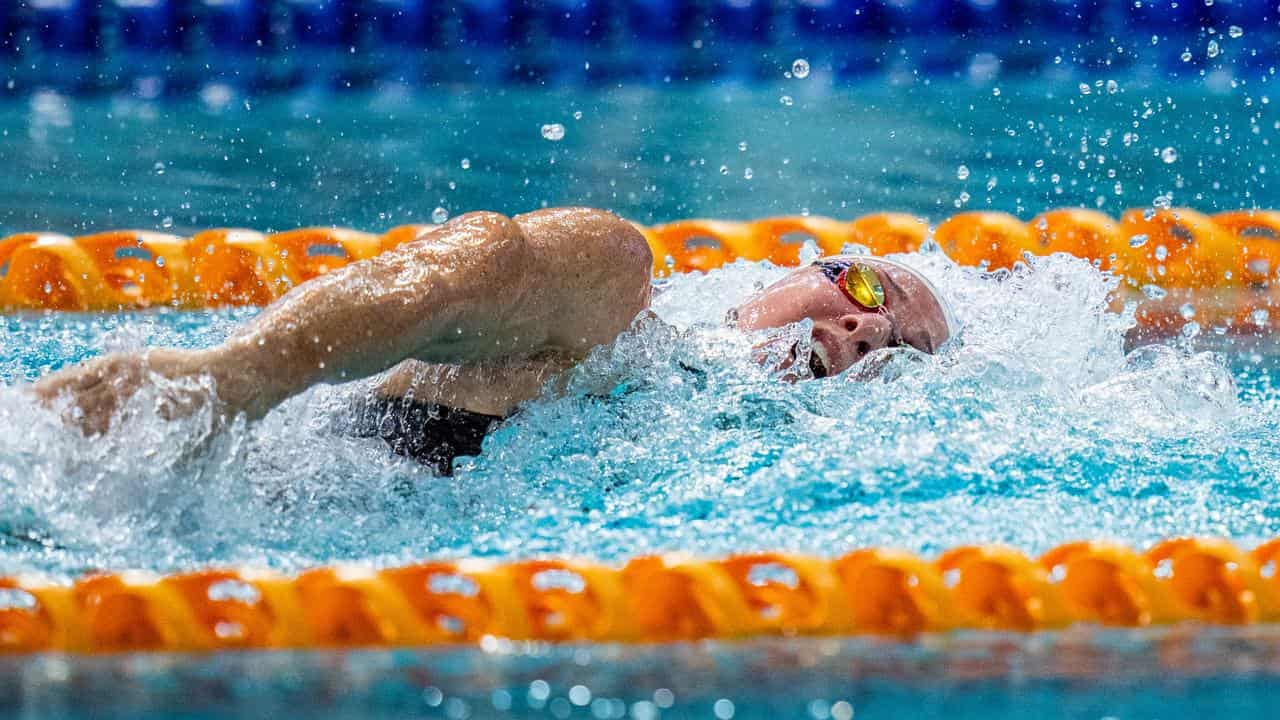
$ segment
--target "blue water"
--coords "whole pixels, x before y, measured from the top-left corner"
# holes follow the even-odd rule
[[[459,462],[454,478],[439,478],[376,440],[347,437],[341,430],[351,397],[370,391],[367,382],[318,387],[286,403],[259,423],[215,433],[205,415],[170,424],[155,416],[154,394],[141,394],[127,409],[135,417],[103,439],[87,441],[35,407],[17,386],[0,392],[0,521],[8,532],[2,567],[71,573],[93,567],[181,568],[214,562],[263,563],[288,569],[337,559],[391,563],[429,556],[572,554],[615,561],[642,552],[695,549],[706,554],[778,547],[827,555],[866,545],[894,545],[928,553],[964,542],[1005,542],[1033,553],[1079,537],[1110,537],[1137,545],[1175,534],[1226,535],[1246,544],[1280,532],[1280,518],[1271,491],[1280,454],[1273,442],[1279,420],[1269,354],[1201,351],[1197,344],[1229,341],[1204,327],[1201,337],[1132,349],[1125,342],[1133,317],[1107,306],[1116,281],[1077,259],[1057,255],[1006,275],[959,268],[937,253],[902,257],[931,276],[955,304],[965,326],[953,347],[935,357],[911,353],[888,356],[869,381],[846,376],[790,385],[750,361],[753,339],[720,324],[728,307],[786,270],[747,263],[661,282],[652,317],[557,380],[488,438],[480,457]],[[13,383],[103,350],[161,345],[202,346],[215,342],[253,310],[230,312],[9,318],[0,327],[7,353],[0,370]],[[784,331],[807,335],[803,324]]]
[[[929,254],[905,256],[954,300],[966,329],[939,357],[894,356],[869,375],[785,385],[749,361],[751,340],[719,325],[727,307],[784,270],[750,263],[659,282],[654,316],[559,380],[486,441],[485,451],[446,479],[340,430],[347,402],[368,384],[314,388],[254,424],[215,433],[207,416],[162,423],[144,394],[129,409],[135,420],[101,440],[84,440],[32,405],[21,384],[68,363],[110,350],[214,344],[255,311],[3,317],[0,327],[0,572],[39,571],[66,578],[92,568],[178,569],[222,562],[293,568],[342,560],[390,564],[428,557],[574,555],[613,560],[664,549],[713,554],[768,548],[832,555],[865,545],[893,545],[927,553],[965,542],[1005,542],[1033,554],[1078,537],[1107,537],[1138,545],[1173,534],[1225,535],[1245,546],[1280,533],[1277,493],[1280,356],[1266,343],[1190,319],[1175,339],[1144,348],[1131,341],[1132,309],[1111,302],[1117,283],[1081,261],[1055,256],[1008,274],[986,275]],[[272,229],[331,223],[373,229],[486,207],[512,213],[553,203],[603,205],[644,223],[690,216],[752,217],[805,211],[842,217],[893,208],[937,219],[960,209],[993,208],[1027,215],[1062,204],[1119,210],[1172,202],[1208,211],[1280,204],[1272,183],[1277,125],[1269,80],[1208,72],[1177,84],[1138,73],[1048,72],[1031,79],[970,72],[940,79],[901,74],[853,84],[780,77],[762,83],[542,90],[498,86],[461,93],[383,88],[339,95],[318,91],[254,98],[225,87],[184,100],[39,92],[0,104],[0,229],[77,231],[128,226],[183,231],[220,224]],[[863,715],[1194,717],[1223,707],[1263,718],[1274,711],[1275,640],[1205,642],[1206,669],[1164,668],[1160,647],[1126,636],[1112,676],[1063,681],[1062,667],[1031,675],[1027,668],[1055,647],[1032,640],[991,680],[958,680],[916,656],[864,673],[847,653],[881,659],[930,649],[799,642],[791,651],[764,644],[664,648],[580,663],[575,651],[533,647],[452,653],[130,659],[64,664],[50,658],[0,667],[0,699],[32,715],[69,715],[70,687],[96,689],[101,715],[214,715],[232,705],[252,714],[490,716],[509,694],[514,714],[612,718],[566,701],[576,681],[646,717],[658,688],[700,678],[664,716],[714,716],[717,699],[734,699],[737,716],[823,717],[842,697]],[[543,706],[528,705],[531,682],[549,682]],[[563,141],[542,138],[547,123],[565,124]],[[794,668],[813,668],[805,687]]]
[[[1274,718],[1280,703],[1275,694],[1277,637],[1274,630],[1208,630],[1199,632],[1063,634],[1033,636],[965,634],[910,645],[869,639],[823,640],[764,639],[748,643],[715,642],[669,646],[506,646],[415,651],[324,653],[245,652],[206,657],[161,655],[68,660],[54,656],[21,661],[0,659],[0,704],[23,711],[23,717],[92,718],[196,718],[251,717],[371,719],[394,718],[592,718],[596,720],[700,718],[835,720],[902,717],[959,720],[999,717],[1020,720],[1117,718],[1123,720],[1229,717],[1247,720]]]
[[[339,224],[377,231],[401,223],[427,221],[438,207],[451,215],[480,208],[516,213],[545,205],[584,204],[609,208],[638,222],[652,223],[693,216],[743,218],[803,212],[841,217],[892,209],[914,212],[935,220],[963,209],[999,209],[1028,217],[1055,205],[1097,207],[1116,216],[1126,208],[1168,203],[1205,210],[1280,206],[1280,192],[1272,182],[1279,103],[1271,74],[1256,78],[1199,70],[1177,81],[1131,69],[1088,71],[1053,65],[1038,74],[965,70],[939,77],[883,68],[856,83],[841,80],[815,64],[806,79],[786,78],[793,58],[786,57],[762,81],[542,88],[500,85],[412,90],[395,84],[346,94],[315,90],[259,97],[222,85],[188,99],[141,98],[135,94],[77,96],[46,90],[0,103],[0,154],[7,166],[0,178],[0,232],[49,230],[73,233],[126,226],[182,232],[224,225],[280,230],[308,224]],[[563,124],[563,140],[544,140],[541,127]]]

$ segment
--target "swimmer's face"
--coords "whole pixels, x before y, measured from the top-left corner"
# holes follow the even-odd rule
[[[749,331],[780,327],[809,318],[813,323],[813,352],[810,364],[815,378],[841,373],[875,350],[901,344],[932,353],[950,336],[942,305],[925,282],[903,267],[871,257],[835,256],[796,270],[753,296],[737,308],[737,327]],[[868,310],[851,300],[833,280],[834,274],[852,262],[869,267],[877,274],[884,291],[883,307]]]

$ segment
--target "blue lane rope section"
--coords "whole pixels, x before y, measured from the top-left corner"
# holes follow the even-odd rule
[[[743,77],[742,69],[775,51],[774,64],[796,49],[827,60],[837,76],[858,75],[869,59],[885,62],[884,47],[913,46],[916,54],[955,58],[922,61],[917,69],[941,74],[962,70],[971,56],[992,47],[1016,54],[1039,53],[1034,68],[1057,56],[1080,65],[1108,66],[1136,53],[1139,63],[1175,74],[1198,73],[1208,66],[1230,63],[1235,70],[1271,73],[1280,60],[1280,11],[1273,0],[993,0],[455,0],[1,0],[0,5],[0,74],[8,74],[16,86],[46,86],[74,90],[82,86],[129,86],[132,79],[158,68],[174,86],[197,85],[226,75],[241,76],[246,62],[316,64],[324,77],[332,64],[313,60],[320,56],[378,58],[396,74],[427,82],[460,80],[406,65],[445,55],[534,53],[535,60],[512,54],[495,62],[521,70],[477,80],[537,81],[565,76],[551,68],[559,52],[633,58],[632,69],[600,61],[598,81],[650,78],[667,82],[671,71],[647,72],[642,66],[652,51],[658,59],[692,49],[718,50],[707,76]],[[1216,60],[1200,51],[1190,63],[1182,58],[1186,48],[1200,49],[1216,39],[1224,52]]]

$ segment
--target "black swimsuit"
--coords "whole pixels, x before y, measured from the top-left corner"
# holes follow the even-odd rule
[[[459,456],[474,456],[480,453],[483,441],[488,432],[505,418],[403,398],[389,398],[375,396],[361,400],[355,405],[351,434],[360,437],[379,437],[387,443],[393,452],[433,467],[443,475],[452,475],[452,462]]]

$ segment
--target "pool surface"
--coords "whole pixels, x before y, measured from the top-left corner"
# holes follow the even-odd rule
[[[1024,635],[959,634],[904,644],[866,639],[826,640],[767,639],[744,643],[715,642],[662,646],[488,644],[487,648],[331,653],[244,652],[212,656],[141,655],[124,658],[0,660],[0,703],[25,717],[94,718],[218,718],[232,708],[241,716],[364,719],[416,717],[447,718],[591,718],[598,720],[678,718],[838,720],[903,717],[963,720],[996,717],[1019,719],[1067,718],[1170,719],[1229,716],[1243,720],[1273,718],[1280,706],[1274,690],[1280,663],[1280,639],[1272,627],[1247,630],[1161,631]]]
[[[784,270],[746,263],[656,282],[655,315],[554,383],[446,479],[390,453],[380,442],[341,434],[347,404],[368,385],[313,388],[257,423],[214,434],[207,416],[165,424],[140,396],[130,425],[92,442],[67,431],[26,397],[20,385],[76,360],[115,349],[214,344],[255,310],[0,317],[0,573],[38,571],[65,579],[92,569],[176,570],[232,562],[290,570],[330,562],[396,563],[433,557],[576,555],[610,561],[668,549],[712,555],[767,548],[830,555],[881,544],[931,554],[967,542],[1004,542],[1032,554],[1072,539],[1109,537],[1138,547],[1168,535],[1226,536],[1244,547],[1280,534],[1275,478],[1280,461],[1280,360],[1265,312],[1249,328],[1200,325],[1192,302],[1176,337],[1149,347],[1132,342],[1134,297],[1084,261],[1057,255],[1005,273],[986,274],[928,252],[901,258],[936,280],[966,323],[959,341],[937,357],[895,354],[860,382],[846,376],[789,386],[749,361],[751,340],[722,328],[725,310]],[[315,88],[259,97],[218,85],[187,98],[38,91],[0,101],[0,229],[75,232],[132,227],[180,232],[220,225],[270,230],[333,224],[375,230],[486,208],[512,213],[559,203],[603,206],[644,224],[693,216],[744,218],[804,212],[845,218],[877,210],[905,210],[936,220],[963,209],[999,209],[1025,217],[1054,206],[1086,206],[1116,215],[1128,207],[1184,205],[1203,211],[1280,206],[1273,183],[1277,129],[1270,77],[1201,72],[1179,81],[1135,71],[1054,70],[1004,77],[984,66],[932,77],[909,73],[838,83],[820,69],[789,79],[790,57],[762,82],[535,88],[495,85],[461,93],[387,85],[340,93]],[[644,648],[508,646],[446,651],[7,660],[0,670],[0,702],[32,716],[216,716],[230,706],[256,716],[632,717],[854,717],[916,716],[1117,717],[1275,716],[1276,635],[1268,629],[1235,633],[1121,634],[931,639],[911,646],[869,641],[771,641]],[[1089,660],[1056,664],[1074,641]],[[100,712],[77,711],[82,693]]]

